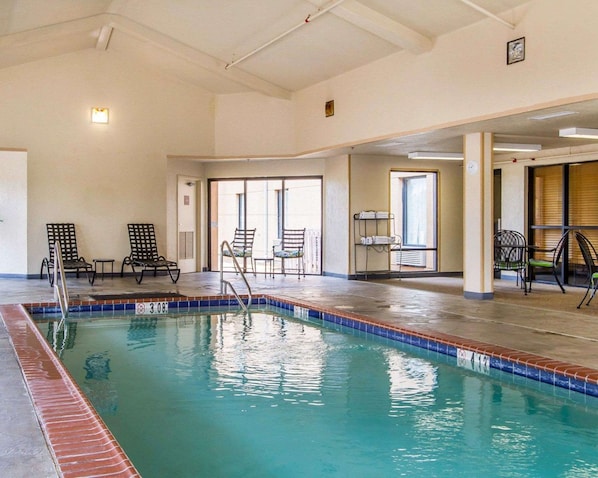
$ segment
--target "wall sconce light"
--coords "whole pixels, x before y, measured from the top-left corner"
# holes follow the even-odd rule
[[[334,116],[334,100],[330,100],[325,103],[325,116],[327,117]]]
[[[107,124],[109,121],[109,112],[108,108],[94,107],[93,107],[91,111],[91,117],[92,123],[96,123]]]

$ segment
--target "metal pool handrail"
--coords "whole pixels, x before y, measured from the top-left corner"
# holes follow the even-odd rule
[[[252,300],[252,295],[250,286],[243,271],[238,262],[228,241],[222,241],[220,248],[220,294],[224,295],[228,286],[236,298],[243,311],[248,312],[248,308],[251,304]],[[233,261],[234,267],[237,273],[239,273],[247,288],[248,292],[248,301],[246,306],[245,304],[231,283],[223,279],[223,260],[224,256],[223,252],[226,247]]]
[[[64,271],[62,255],[59,241],[55,241],[53,246],[54,248],[54,280],[53,284],[55,300],[59,303],[62,314],[62,319],[66,319],[68,315],[69,301],[67,286],[64,277]],[[61,279],[59,283],[58,279],[59,273]]]

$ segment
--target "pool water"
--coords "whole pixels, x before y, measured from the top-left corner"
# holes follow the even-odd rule
[[[197,313],[178,316],[72,319],[60,333],[56,333],[56,321],[38,322],[70,372],[144,477],[387,477],[391,476],[510,477],[598,477],[598,399],[511,376],[490,368],[483,373],[457,367],[457,359],[312,319],[302,320],[286,316],[284,311],[267,309],[246,316],[230,312]]]

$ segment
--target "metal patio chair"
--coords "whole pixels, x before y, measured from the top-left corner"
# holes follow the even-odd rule
[[[584,302],[591,289],[592,293],[586,305],[589,305],[595,295],[598,288],[598,255],[595,248],[586,236],[581,233],[576,231],[575,233],[575,237],[581,251],[587,271],[587,276],[588,286],[584,295],[577,307],[579,309]]]
[[[281,272],[286,275],[287,270],[296,270],[299,279],[301,274],[305,277],[304,252],[305,232],[305,228],[301,229],[283,229],[283,233],[279,245],[273,245],[273,259],[279,259],[281,263]],[[297,262],[297,267],[294,269],[289,269],[286,265],[286,261],[293,260]]]
[[[130,255],[125,257],[122,262],[121,271],[121,277],[124,277],[124,270],[125,266],[130,266],[138,284],[141,284],[145,271],[153,271],[153,275],[156,276],[158,271],[167,272],[173,282],[176,283],[180,275],[180,269],[177,262],[168,260],[163,256],[159,255],[156,241],[154,224],[138,223],[136,224],[128,224],[128,231],[131,250]]]
[[[525,238],[521,233],[511,230],[498,230],[494,236],[494,271],[513,271],[516,273],[517,283],[521,282],[525,295],[527,295],[527,243]]]
[[[247,261],[249,258],[249,263],[251,267],[252,271],[254,271],[253,258],[253,246],[256,230],[257,229],[242,229],[236,228],[233,240],[230,244],[234,256],[238,259],[243,259],[243,272],[247,273]],[[222,254],[226,257],[231,257],[230,250],[224,248]]]
[[[534,269],[540,269],[549,270],[553,275],[562,292],[565,293],[565,290],[560,280],[558,271],[561,261],[563,253],[569,242],[569,231],[566,231],[561,237],[556,245],[552,248],[541,248],[529,245],[528,250],[530,256],[528,260],[529,270],[529,289],[531,292],[531,287]]]
[[[95,273],[94,266],[86,261],[84,257],[79,256],[76,237],[75,224],[71,223],[48,223],[46,225],[49,251],[49,255],[42,260],[40,272],[40,280],[43,276],[44,269],[45,267],[50,285],[53,286],[54,279],[54,275],[53,271],[55,267],[54,245],[57,240],[60,245],[60,252],[62,257],[64,272],[75,272],[78,278],[81,271],[85,272],[89,283],[93,285],[95,278]]]

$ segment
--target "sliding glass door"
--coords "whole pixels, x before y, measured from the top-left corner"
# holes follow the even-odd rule
[[[210,270],[215,271],[219,269],[219,261],[220,245],[224,240],[231,241],[234,235],[235,228],[256,229],[253,256],[262,258],[272,256],[272,248],[281,238],[283,229],[306,229],[305,242],[305,266],[307,274],[321,274],[322,178],[312,178],[224,179],[210,181],[209,216]],[[256,267],[264,267],[265,262],[259,260]]]

